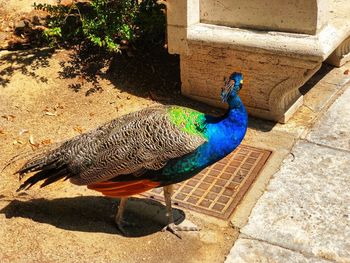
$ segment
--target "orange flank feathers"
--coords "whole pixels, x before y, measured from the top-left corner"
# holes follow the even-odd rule
[[[126,197],[138,194],[149,190],[157,187],[161,184],[160,183],[149,180],[143,179],[145,180],[140,180],[120,182],[116,182],[108,181],[97,183],[87,185],[88,188],[93,190],[98,191],[107,196],[116,197]]]

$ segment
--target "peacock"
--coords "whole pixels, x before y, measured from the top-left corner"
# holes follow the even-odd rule
[[[228,109],[224,115],[219,117],[208,115],[189,108],[177,106],[163,106],[151,107],[119,117],[89,132],[80,135],[62,143],[59,147],[34,157],[28,161],[17,172],[21,178],[28,173],[35,173],[20,185],[18,191],[28,189],[38,182],[43,181],[41,188],[62,179],[69,179],[71,183],[78,185],[84,185],[107,196],[120,198],[119,206],[115,216],[115,221],[121,233],[126,234],[124,226],[128,223],[123,220],[123,214],[127,198],[154,188],[163,187],[167,213],[168,223],[165,229],[179,236],[177,232],[185,229],[174,223],[171,201],[172,185],[191,178],[208,166],[223,158],[234,150],[240,144],[246,133],[248,120],[246,110],[238,94],[243,85],[243,74],[235,72],[225,81],[225,85],[221,92],[222,101],[228,103]]]

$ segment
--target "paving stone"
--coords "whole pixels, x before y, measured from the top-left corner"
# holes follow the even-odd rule
[[[347,88],[343,95],[339,97],[325,114],[312,129],[307,138],[308,140],[316,143],[323,144],[328,146],[346,150],[350,150],[350,92],[350,88]]]
[[[251,238],[261,240],[309,255],[341,262],[350,262],[350,193],[349,189],[350,181],[350,154],[344,151],[336,150],[303,141],[299,141],[292,150],[292,154],[284,161],[280,170],[271,181],[266,191],[253,210],[247,225],[240,232]]]
[[[334,96],[336,96],[337,92],[340,88],[338,85],[331,84],[324,82],[320,82],[313,86],[307,93],[304,97],[304,105],[316,113],[320,112],[323,108],[327,106]]]
[[[261,241],[242,238],[239,238],[235,243],[229,254],[226,259],[225,263],[286,263],[284,262],[293,263],[329,263],[330,261],[317,258],[313,257],[309,257],[297,252],[277,246],[272,245]]]

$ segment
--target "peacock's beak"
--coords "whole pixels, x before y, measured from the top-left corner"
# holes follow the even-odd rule
[[[222,88],[221,95],[222,102],[227,102],[229,96],[235,84],[235,81],[230,79],[226,80],[225,81],[225,86]]]

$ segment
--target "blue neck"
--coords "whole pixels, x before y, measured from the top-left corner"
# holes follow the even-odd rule
[[[201,170],[224,157],[236,148],[242,140],[246,132],[247,126],[247,113],[238,95],[228,97],[229,108],[225,115],[220,118],[206,115],[206,129],[205,134],[208,139],[208,141],[200,146],[193,152],[183,157],[169,161],[166,166],[162,170],[161,180],[165,184],[174,183],[184,180],[193,176]]]
[[[235,94],[230,96],[229,95],[228,101],[227,101],[229,105],[229,110],[235,109],[239,109],[243,107],[244,109],[243,104],[239,96]]]
[[[246,132],[248,120],[246,110],[239,96],[235,94],[235,95],[229,97],[228,100],[229,108],[224,116],[217,118],[208,116],[207,123],[206,135],[208,139],[208,143],[200,147],[203,153],[206,152],[206,154],[204,154],[205,160],[217,161],[217,159],[220,159],[233,150],[239,145],[244,136]]]
[[[227,122],[232,122],[237,124],[240,126],[246,126],[247,124],[247,113],[245,108],[239,96],[235,94],[229,97],[227,102],[229,106],[229,107],[225,115],[221,117],[221,121]]]

